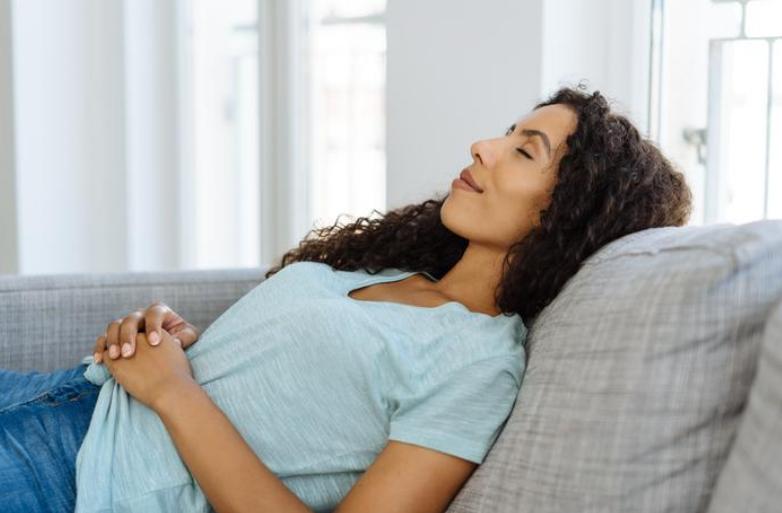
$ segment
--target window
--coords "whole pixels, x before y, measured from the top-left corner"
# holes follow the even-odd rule
[[[782,75],[782,0],[693,0],[686,2],[655,0],[653,4],[653,24],[652,95],[650,110],[654,137],[687,175],[695,196],[692,225],[720,222],[743,223],[766,218],[782,218]]]
[[[183,234],[185,267],[227,267],[264,265],[297,243],[304,234],[303,229],[332,224],[342,214],[354,217],[370,215],[372,210],[385,211],[385,0],[354,2],[343,0],[273,0],[262,4],[255,0],[238,0],[224,5],[206,0],[183,0],[185,28],[182,46],[183,130],[183,183],[192,188],[193,205],[184,205],[183,223],[192,225]]]
[[[225,3],[218,3],[208,0],[186,0],[183,11],[184,31],[182,43],[182,103],[181,132],[183,139],[182,183],[193,190],[183,198],[192,200],[191,205],[183,204],[183,224],[189,237],[183,249],[186,267],[250,267],[259,265],[260,231],[259,227],[258,98],[258,57],[257,0],[235,0]]]
[[[355,2],[347,0],[311,0],[308,16],[310,78],[309,89],[310,99],[309,138],[311,142],[310,171],[311,211],[316,226],[332,225],[343,212],[350,217],[369,216],[373,209],[385,212],[385,64],[386,38],[384,20],[385,0]]]

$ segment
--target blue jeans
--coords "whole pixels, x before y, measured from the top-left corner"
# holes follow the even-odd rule
[[[75,507],[76,492],[75,473],[75,459],[88,428],[101,387],[92,384],[82,376],[88,365],[79,363],[76,367],[46,372],[19,372],[0,369],[0,508],[3,513],[72,513]]]

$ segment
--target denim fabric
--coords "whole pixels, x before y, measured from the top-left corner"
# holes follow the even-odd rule
[[[19,372],[0,369],[0,508],[3,513],[72,513],[75,507],[76,492],[75,479],[75,459],[88,428],[100,388],[86,380],[83,375],[86,365],[82,363],[74,367],[46,373],[38,372]]]

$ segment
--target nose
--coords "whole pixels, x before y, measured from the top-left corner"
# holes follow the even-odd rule
[[[490,147],[487,140],[481,140],[473,143],[470,148],[473,159],[481,163],[485,167],[491,167],[493,162],[493,158]]]

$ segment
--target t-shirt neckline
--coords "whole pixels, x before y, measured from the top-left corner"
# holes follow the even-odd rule
[[[470,310],[463,304],[454,300],[448,301],[440,305],[433,307],[414,305],[392,301],[384,301],[362,300],[350,297],[349,293],[353,291],[373,284],[380,283],[399,281],[416,274],[422,274],[436,281],[436,279],[429,273],[425,271],[403,271],[391,268],[387,268],[380,272],[360,280],[356,283],[349,283],[347,287],[343,287],[342,294],[349,301],[361,303],[376,303],[382,305],[394,305],[403,308],[408,308],[416,310],[427,310],[435,312],[454,307],[466,313],[474,315],[497,319],[504,316],[502,312],[498,315],[494,316],[480,312],[474,312]],[[386,274],[389,270],[397,272],[393,274]]]

